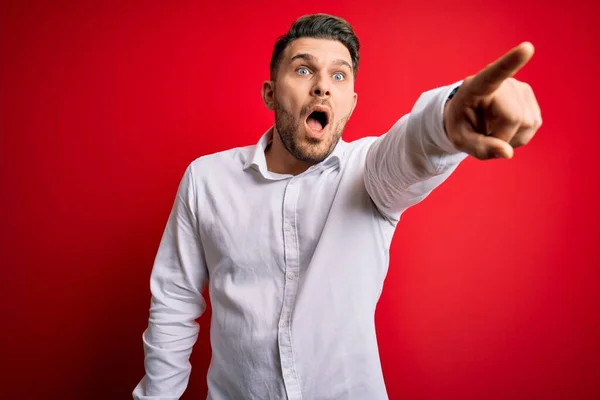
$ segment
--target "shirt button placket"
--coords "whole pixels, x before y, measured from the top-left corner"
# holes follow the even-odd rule
[[[283,233],[285,268],[284,293],[282,310],[279,322],[279,346],[283,378],[289,400],[297,400],[302,398],[299,380],[295,366],[293,349],[291,325],[291,319],[297,291],[298,287],[299,265],[299,252],[296,221],[296,214],[298,195],[298,188],[294,177],[288,183],[284,194],[283,205]]]

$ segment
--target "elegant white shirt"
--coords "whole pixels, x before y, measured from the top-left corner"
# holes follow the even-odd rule
[[[388,250],[401,213],[426,197],[453,172],[466,155],[456,150],[446,137],[443,126],[443,106],[449,94],[460,82],[423,93],[409,114],[403,115],[385,135],[348,142],[340,140],[330,156],[297,176],[268,172],[264,152],[273,131],[267,131],[257,144],[203,156],[190,163],[183,176],[154,263],[150,281],[152,294],[148,327],[143,334],[146,374],[133,391],[134,399],[178,399],[187,387],[191,370],[189,358],[200,328],[196,321],[207,308],[202,294],[207,285],[212,309],[210,332],[212,357],[208,373],[208,399],[370,399],[387,399],[378,350],[374,320],[376,307],[388,268]]]

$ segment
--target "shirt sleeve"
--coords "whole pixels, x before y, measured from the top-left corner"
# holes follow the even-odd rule
[[[431,90],[421,95],[410,112],[399,119],[388,132],[375,140],[367,151],[364,176],[366,188],[372,200],[382,214],[394,223],[398,221],[403,211],[423,200],[452,173],[467,154],[457,150],[448,139],[443,126],[443,114],[444,106],[452,90],[460,85],[462,81],[451,85]]]
[[[191,370],[189,359],[199,332],[199,325],[195,320],[201,316],[206,309],[206,303],[202,294],[209,278],[199,237],[198,222],[196,210],[194,183],[190,166],[186,171],[180,183],[173,206],[156,255],[150,279],[151,300],[148,326],[142,336],[144,351],[145,374],[133,391],[133,400],[142,400],[153,399],[172,400],[179,399],[187,387]]]

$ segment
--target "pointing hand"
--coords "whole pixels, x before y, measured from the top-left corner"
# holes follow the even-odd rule
[[[514,148],[525,145],[532,139],[542,123],[541,112],[532,89],[528,84],[512,78],[534,55],[534,46],[528,42],[523,42],[483,69],[475,75],[465,79],[453,98],[447,102],[444,111],[444,125],[449,139],[456,148],[482,160],[493,158],[513,158]]]

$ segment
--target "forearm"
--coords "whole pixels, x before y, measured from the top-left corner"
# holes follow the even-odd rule
[[[205,303],[201,296],[195,292],[184,289],[188,281],[179,276],[175,276],[162,273],[153,273],[151,284],[152,298],[148,326],[142,336],[145,357],[144,362],[146,375],[134,392],[134,399],[148,399],[158,396],[162,399],[179,399],[187,387],[191,369],[189,359],[199,331],[199,324],[195,321],[205,311]]]
[[[443,124],[443,109],[448,96],[456,84],[432,90],[422,94],[409,114],[402,117],[388,132],[373,143],[367,152],[365,168],[365,185],[373,201],[382,212],[393,219],[397,219],[402,212],[425,198],[448,177],[467,155],[456,150],[445,134]]]

